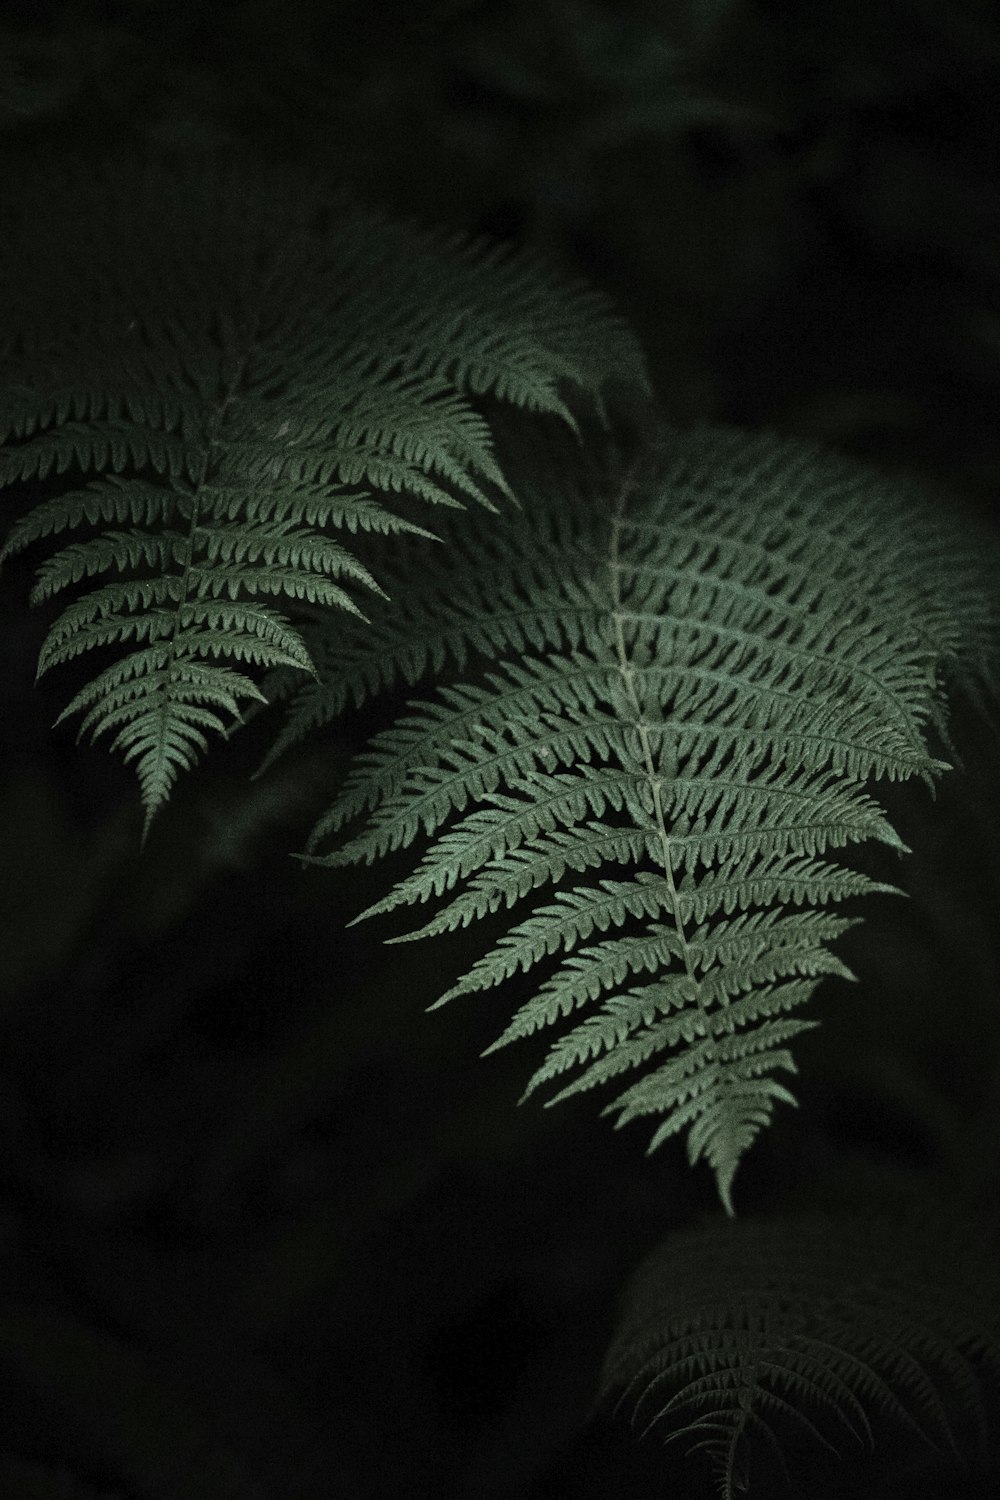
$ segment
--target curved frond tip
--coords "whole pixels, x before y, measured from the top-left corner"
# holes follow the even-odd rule
[[[601,1401],[629,1411],[633,1424],[708,1457],[723,1500],[744,1492],[751,1457],[765,1442],[780,1454],[783,1440],[801,1433],[833,1454],[874,1445],[876,1433],[893,1426],[943,1452],[957,1452],[956,1431],[997,1437],[988,1392],[996,1393],[1000,1369],[1000,1279],[997,1274],[998,1224],[912,1208],[902,1213],[803,1214],[696,1229],[672,1236],[641,1266],[628,1288],[601,1377]]]
[[[39,604],[83,590],[56,619],[41,656],[42,672],[97,649],[117,658],[73,700],[91,736],[115,731],[111,744],[136,766],[148,826],[179,774],[240,720],[240,702],[260,698],[255,678],[314,671],[300,622],[315,613],[362,619],[381,588],[374,573],[334,533],[431,535],[405,514],[412,499],[450,510],[471,503],[492,510],[512,496],[496,455],[482,400],[576,424],[575,408],[601,405],[603,383],[617,377],[646,390],[638,348],[599,297],[527,257],[396,222],[293,170],[239,162],[94,161],[21,152],[5,166],[5,215],[0,257],[0,485],[45,484],[44,496],[11,527],[0,560],[59,537],[40,567],[32,601]]]
[[[448,932],[509,911],[501,937],[437,1002],[516,984],[521,1004],[495,1045],[559,1030],[525,1091],[554,1087],[549,1103],[610,1083],[621,1090],[607,1107],[620,1124],[653,1118],[651,1150],[677,1134],[713,1171],[727,1212],[739,1163],[780,1103],[793,1103],[794,1040],[815,1023],[803,1012],[824,977],[852,978],[832,947],[855,918],[838,915],[838,904],[890,889],[841,862],[850,845],[876,839],[903,853],[905,846],[868,789],[875,778],[934,780],[948,764],[933,753],[928,734],[943,723],[943,680],[965,661],[986,662],[996,650],[988,565],[977,540],[936,516],[923,498],[846,462],[770,438],[709,429],[673,435],[629,473],[565,480],[525,477],[520,515],[499,517],[487,536],[457,521],[399,609],[375,611],[370,636],[351,629],[346,650],[292,708],[291,736],[323,718],[323,705],[430,674],[440,686],[374,739],[311,838],[310,855],[335,865],[423,846],[420,863],[365,915],[427,904],[434,909],[409,938]]]

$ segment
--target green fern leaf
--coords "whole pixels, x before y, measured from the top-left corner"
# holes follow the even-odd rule
[[[640,1074],[608,1106],[620,1123],[660,1116],[650,1147],[683,1133],[691,1160],[710,1164],[727,1211],[737,1165],[779,1102],[795,1102],[781,1076],[796,1071],[789,1043],[814,1023],[800,1014],[823,976],[852,977],[829,949],[850,923],[829,908],[858,894],[893,890],[832,861],[831,853],[871,838],[906,849],[865,786],[872,777],[934,779],[947,765],[927,748],[928,727],[942,721],[944,675],[985,665],[996,636],[985,559],[977,537],[939,519],[919,496],[840,461],[770,438],[704,430],[673,437],[643,471],[581,485],[562,500],[541,482],[522,486],[523,515],[499,517],[486,539],[456,518],[443,564],[427,563],[423,596],[414,588],[391,620],[377,614],[368,642],[355,628],[327,690],[337,704],[391,682],[481,662],[479,677],[442,686],[374,740],[312,836],[308,856],[323,865],[368,861],[419,842],[428,845],[418,867],[363,916],[448,898],[411,938],[452,930],[528,901],[530,908],[438,1003],[531,976],[537,987],[494,1046],[570,1021],[527,1086],[560,1085],[552,1102],[634,1071]],[[293,705],[290,738],[324,715],[315,700]],[[323,846],[362,816],[363,830],[324,853]]]
[[[571,402],[582,397],[600,408],[602,383],[615,376],[643,386],[636,348],[599,298],[522,255],[400,225],[288,170],[217,162],[78,161],[22,154],[4,166],[8,190],[0,262],[0,484],[50,487],[10,529],[0,561],[50,538],[72,536],[42,562],[32,600],[40,604],[97,581],[58,616],[40,657],[41,673],[93,650],[133,649],[77,693],[68,712],[86,709],[85,733],[115,732],[114,744],[137,768],[148,825],[181,771],[240,719],[244,704],[265,701],[253,678],[229,669],[235,661],[269,674],[314,672],[309,649],[293,616],[363,614],[355,595],[381,592],[371,569],[329,532],[431,535],[391,505],[412,498],[452,509],[473,502],[491,509],[510,491],[496,458],[481,397],[577,425]]]
[[[781,1454],[781,1435],[805,1434],[835,1453],[844,1439],[870,1447],[881,1417],[938,1448],[957,1453],[956,1423],[987,1433],[985,1385],[1000,1376],[1000,1283],[996,1270],[996,1225],[912,1209],[902,1213],[806,1214],[695,1229],[672,1236],[642,1266],[630,1283],[601,1376],[601,1398],[631,1409],[633,1422],[661,1432],[667,1442],[687,1439],[710,1460],[722,1500],[747,1490],[750,1449],[764,1441]]]

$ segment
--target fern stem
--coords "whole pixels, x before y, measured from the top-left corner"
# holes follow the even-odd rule
[[[628,472],[620,489],[612,516],[609,549],[610,588],[615,636],[615,648],[623,684],[635,714],[635,727],[639,734],[645,773],[652,795],[655,821],[661,852],[661,862],[670,897],[673,916],[687,976],[696,988],[697,980],[675,883],[670,839],[664,815],[661,793],[661,778],[657,776],[652,750],[641,704],[634,686],[634,669],[630,664],[624,630],[625,611],[621,591],[620,539],[626,503],[634,486],[635,466]]]
[[[169,657],[168,673],[164,691],[169,689],[170,674],[178,659],[178,639],[181,619],[191,591],[191,576],[195,552],[195,540],[202,510],[202,492],[212,473],[214,456],[221,445],[220,437],[229,408],[235,400],[249,364],[256,341],[257,331],[255,327],[247,331],[243,350],[236,356],[235,365],[224,380],[220,398],[215,406],[205,430],[205,439],[197,474],[193,477],[190,492],[191,510],[183,557],[180,561],[181,594],[177,602],[167,642]],[[151,827],[155,807],[147,804],[140,847],[144,847]]]

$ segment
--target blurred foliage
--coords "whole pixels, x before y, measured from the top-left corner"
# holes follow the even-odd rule
[[[320,877],[288,859],[367,728],[346,720],[330,742],[249,783],[266,741],[252,724],[173,802],[140,861],[128,774],[48,728],[58,706],[31,682],[40,624],[26,614],[27,571],[12,568],[0,597],[0,669],[4,672],[0,1148],[2,1152],[0,1359],[0,1492],[49,1500],[224,1496],[472,1500],[710,1493],[695,1470],[588,1414],[619,1286],[641,1254],[711,1206],[685,1171],[592,1127],[587,1111],[516,1112],[522,1062],[475,1057],[497,1031],[487,1006],[426,1018],[439,976],[343,924],[378,893],[366,873]],[[182,150],[237,141],[271,158],[325,163],[388,208],[545,246],[610,291],[638,329],[669,416],[731,419],[800,432],[942,481],[942,500],[990,514],[1000,473],[1000,270],[997,258],[1000,13],[988,0],[823,0],[803,7],[784,0],[509,0],[382,0],[304,1],[10,0],[0,17],[0,130],[9,143],[148,136]],[[801,1108],[747,1166],[744,1194],[758,1208],[879,1201],[914,1180],[996,1204],[1000,1111],[997,923],[1000,827],[993,745],[971,718],[955,730],[967,773],[946,778],[936,803],[909,787],[888,810],[916,855],[870,873],[908,886],[843,954],[863,984],[829,987],[821,1027],[802,1049]],[[888,1455],[877,1480],[829,1466],[814,1474],[810,1494],[993,1497],[997,1489],[899,1450]]]

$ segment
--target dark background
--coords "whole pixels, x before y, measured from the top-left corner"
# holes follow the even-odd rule
[[[718,1211],[708,1173],[689,1173],[679,1147],[645,1158],[642,1132],[611,1133],[588,1095],[554,1111],[514,1104],[533,1064],[530,1044],[478,1060],[506,1020],[503,994],[422,1013],[477,947],[467,940],[390,949],[348,919],[387,887],[387,872],[304,871],[292,859],[366,729],[352,720],[250,783],[273,729],[258,721],[179,787],[140,857],[138,796],[126,768],[50,725],[62,706],[59,682],[32,681],[47,619],[26,612],[27,570],[13,568],[1,595],[3,678],[0,1000],[0,1264],[11,1300],[0,1314],[0,1369],[15,1393],[0,1409],[0,1495],[393,1500],[523,1500],[713,1494],[703,1468],[590,1408],[619,1292],[636,1260],[672,1229]],[[0,133],[6,142],[236,144],[347,176],[371,200],[428,221],[532,243],[604,287],[637,329],[665,412],[802,433],[931,481],[941,502],[991,517],[1000,471],[1000,16],[985,0],[824,3],[428,3],[80,3],[6,4],[0,17]],[[740,1211],[891,1198],[912,1183],[995,1202],[1000,1123],[996,746],[971,712],[954,724],[966,775],[881,793],[913,857],[862,856],[866,869],[907,886],[909,902],[876,897],[839,949],[862,983],[826,982],[813,1008],[824,1024],[798,1047],[800,1111],[784,1111],[740,1171]],[[801,1456],[810,1496],[996,1494],[890,1435],[868,1468]]]

